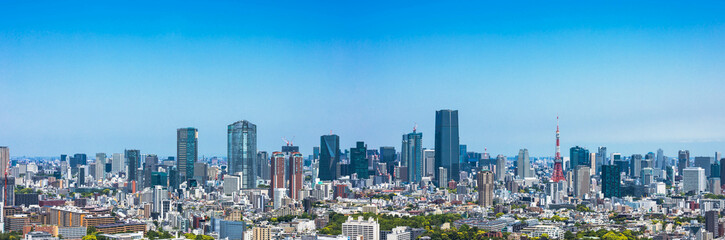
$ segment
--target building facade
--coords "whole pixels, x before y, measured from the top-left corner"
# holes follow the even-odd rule
[[[256,180],[257,176],[256,171],[258,162],[256,158],[257,156],[257,130],[255,125],[246,120],[242,120],[228,125],[228,130],[227,134],[228,138],[228,165],[229,173],[234,174],[241,173],[242,187],[244,189],[256,188]]]

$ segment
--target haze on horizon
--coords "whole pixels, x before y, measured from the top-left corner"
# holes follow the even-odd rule
[[[433,149],[435,110],[459,109],[460,141],[472,151],[515,156],[520,148],[528,148],[532,156],[553,156],[556,116],[560,115],[562,154],[568,157],[568,149],[576,144],[596,151],[597,146],[608,146],[608,153],[642,154],[662,148],[672,158],[679,149],[689,149],[692,156],[713,156],[715,151],[725,151],[725,2],[609,2],[593,3],[571,2],[454,2],[388,3],[384,1],[311,3],[221,2],[212,3],[172,2],[46,2],[6,1],[0,4],[0,146],[9,146],[11,156],[57,156],[61,154],[86,153],[91,159],[96,152],[112,153],[134,148],[163,157],[176,155],[176,128],[198,127],[200,156],[226,156],[226,125],[245,118],[258,126],[258,150],[278,151],[284,138],[293,139],[306,156],[320,143],[320,136],[331,132],[340,135],[342,149],[352,147],[356,141],[365,141],[369,148],[393,146],[400,150],[401,135],[411,132],[416,123],[426,147]]]

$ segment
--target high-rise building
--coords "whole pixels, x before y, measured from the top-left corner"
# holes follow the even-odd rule
[[[179,172],[179,183],[186,181],[190,178],[192,178],[194,173],[194,163],[196,163],[198,159],[198,130],[195,128],[188,127],[190,128],[181,128],[177,129],[177,169]]]
[[[124,154],[127,164],[127,181],[129,182],[134,181],[138,182],[139,177],[138,176],[137,171],[140,166],[140,151],[138,150],[130,150],[126,149]]]
[[[320,150],[319,169],[319,176],[320,180],[326,181],[330,181],[334,180],[339,179],[340,175],[340,159],[339,136],[332,134],[330,135],[325,135],[321,136]]]
[[[436,179],[440,182],[447,182],[451,179],[458,181],[459,173],[459,151],[460,153],[459,142],[458,111],[456,110],[441,110],[436,111],[435,134],[435,167],[438,168],[443,167],[449,173],[445,181],[441,181],[439,174],[436,174]]]
[[[596,170],[600,170],[602,165],[606,165],[611,163],[608,163],[606,158],[607,156],[607,148],[602,146],[603,147],[599,147],[597,152],[596,155]]]
[[[696,156],[695,159],[694,166],[697,167],[701,168],[705,170],[705,175],[706,177],[710,177],[711,175],[711,167],[712,161],[713,163],[712,157],[702,156]]]
[[[267,152],[265,151],[259,151],[257,154],[258,166],[258,170],[259,170],[257,175],[261,178],[265,180],[270,180],[271,167],[270,162],[270,157],[269,157]]]
[[[412,133],[406,134],[402,138],[401,159],[404,165],[408,167],[408,178],[411,183],[418,183],[424,175],[423,153],[422,142],[422,133],[418,132],[414,129]]]
[[[358,141],[355,148],[350,148],[350,163],[351,171],[349,172],[356,174],[358,179],[369,179],[368,159],[366,157],[367,147],[364,142]]]
[[[275,194],[277,189],[285,189],[286,178],[285,171],[285,157],[284,153],[280,152],[273,152],[271,159],[271,172],[270,177],[271,175],[270,188],[270,199],[275,199],[274,193]]]
[[[158,164],[158,159],[157,155],[153,154],[148,154],[145,159],[143,171],[144,177],[143,185],[146,189],[146,187],[151,188],[152,186],[152,172],[156,171],[156,167]]]
[[[704,169],[697,167],[689,167],[684,169],[683,170],[683,192],[687,193],[692,191],[697,194],[706,190],[706,180],[705,173]]]
[[[197,182],[198,186],[203,186],[209,178],[208,173],[208,167],[207,163],[203,162],[198,162],[194,163],[194,172],[193,179]]]
[[[257,156],[257,130],[255,125],[246,120],[242,120],[228,125],[228,142],[228,168],[230,174],[236,174],[241,172],[242,182],[242,188],[245,189],[256,188],[256,178],[257,176],[255,172],[258,162],[256,158]]]
[[[489,171],[479,171],[477,174],[478,205],[486,207],[493,205],[493,196],[494,180],[494,176],[493,172]]]
[[[303,185],[304,175],[304,171],[303,166],[304,158],[302,154],[298,152],[293,152],[290,157],[288,166],[289,166],[288,172],[289,176],[287,178],[289,182],[288,186],[290,198],[297,200],[301,200],[299,195]]]
[[[371,218],[365,221],[361,215],[356,221],[350,216],[347,221],[342,224],[342,235],[350,238],[351,239],[360,239],[357,237],[362,236],[362,240],[380,240],[380,228],[378,222]]]
[[[382,147],[380,147],[380,156],[379,158],[381,163],[385,163],[386,164],[387,172],[388,174],[392,174],[396,165],[395,163],[396,159],[396,151],[394,147],[386,146]],[[434,167],[434,173],[435,171],[435,165]]]
[[[82,165],[78,166],[78,182],[77,186],[81,186],[85,185],[86,181],[87,169],[86,171],[87,167],[86,165]]]
[[[720,160],[719,158],[720,164],[720,181],[721,183],[725,183],[725,158],[721,158]]]
[[[633,154],[630,159],[630,177],[635,178],[639,178],[641,177],[642,163],[642,155],[640,154]]]
[[[123,171],[123,162],[125,158],[122,153],[114,153],[113,152],[111,162],[112,160],[112,174],[118,174],[119,172]]]
[[[689,167],[690,166],[689,161],[690,155],[689,150],[679,150],[678,153],[678,175],[682,176],[683,175],[683,171],[684,169]]]
[[[95,174],[94,179],[97,181],[101,181],[104,179],[105,175],[105,171],[106,161],[107,155],[104,153],[98,153],[96,154],[95,169]]]
[[[614,165],[602,165],[601,171],[602,187],[602,191],[605,198],[621,197],[621,184],[620,180],[621,176],[621,173],[618,166]]]
[[[576,170],[579,165],[585,166],[589,168],[590,164],[591,166],[590,160],[590,156],[589,151],[585,148],[577,146],[570,148],[570,166],[572,170]]]
[[[574,172],[574,190],[575,196],[579,198],[583,198],[587,194],[589,193],[590,187],[590,170],[589,166],[585,165],[578,165]]]
[[[522,179],[534,177],[532,173],[531,165],[530,162],[529,153],[527,149],[520,149],[517,158],[517,165],[516,172],[518,177]]]
[[[6,146],[0,146],[0,175],[9,174],[8,168],[7,170],[10,161],[9,154],[9,148]]]
[[[666,160],[666,158],[663,153],[663,151],[661,148],[657,150],[656,161],[655,167],[659,169],[665,169],[667,165]]]
[[[710,232],[713,234],[713,238],[718,238],[719,236],[720,238],[718,226],[719,228],[719,211],[713,210],[705,212],[705,223],[706,231]]]
[[[506,159],[504,155],[498,154],[496,160],[496,180],[499,181],[503,182],[505,180],[506,170]]]
[[[253,239],[251,240],[271,240],[271,233],[270,228],[266,227],[254,227],[253,230]]]
[[[424,158],[423,156],[424,161],[424,165],[423,163],[424,168],[423,172],[423,176],[435,176],[435,150],[431,149],[425,149],[423,152]]]
[[[445,188],[447,183],[446,179],[448,179],[448,171],[447,169],[443,167],[439,167],[437,172],[437,176],[441,176],[440,177],[436,179],[437,183],[439,188]]]

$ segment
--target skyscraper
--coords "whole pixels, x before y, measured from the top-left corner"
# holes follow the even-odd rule
[[[575,196],[581,199],[589,192],[590,186],[590,167],[586,165],[578,165],[574,171],[574,190]]]
[[[289,162],[288,166],[289,166],[288,172],[289,176],[287,178],[289,182],[288,186],[289,190],[289,194],[290,198],[297,200],[301,200],[299,197],[299,193],[302,188],[304,176],[303,161],[304,161],[302,153],[297,152],[293,152],[289,158]]]
[[[719,158],[720,164],[720,181],[721,183],[725,183],[725,158],[721,158],[720,160]]]
[[[119,172],[123,171],[123,161],[125,158],[126,157],[122,154],[118,153],[114,153],[113,152],[111,162],[112,160],[112,171],[110,171],[114,174],[116,174]]]
[[[104,179],[105,173],[106,157],[107,157],[105,153],[98,153],[96,154],[95,169],[95,175],[94,177],[95,181],[101,181]]]
[[[286,180],[285,177],[285,155],[281,152],[273,152],[271,158],[271,172],[270,177],[271,175],[270,188],[270,199],[275,199],[275,193],[278,192],[277,189],[282,189],[286,188],[285,185]]]
[[[697,167],[689,167],[684,169],[683,170],[683,189],[684,193],[693,192],[697,194],[706,190],[706,180],[705,173],[704,169]]]
[[[358,179],[369,179],[368,160],[366,157],[367,147],[364,142],[358,141],[355,148],[350,148],[350,165],[352,169],[351,173],[355,173]]]
[[[143,184],[144,188],[149,187],[147,188],[152,188],[152,172],[156,171],[155,167],[158,165],[158,159],[157,155],[153,154],[148,154],[145,159],[143,171],[144,179]]]
[[[496,180],[499,181],[503,182],[505,180],[506,170],[506,159],[504,155],[499,154],[496,159]]]
[[[617,197],[621,197],[621,185],[620,180],[621,174],[618,166],[614,165],[602,165],[601,169],[602,187],[602,191],[605,198]]]
[[[424,171],[423,176],[435,176],[435,150],[431,149],[427,149],[423,151],[424,159]]]
[[[267,152],[265,151],[260,151],[257,153],[258,169],[259,170],[257,175],[261,178],[265,180],[270,180],[271,167],[270,163],[270,159]]]
[[[179,175],[178,183],[184,182],[193,177],[194,173],[194,164],[198,159],[198,130],[195,128],[178,128],[177,131],[177,168]]]
[[[126,149],[124,155],[126,159],[128,169],[127,176],[127,181],[129,182],[134,181],[138,182],[138,176],[137,171],[140,165],[140,151],[138,150],[130,150]]]
[[[529,155],[529,153],[527,149],[520,149],[517,158],[517,164],[516,173],[519,178],[523,179],[527,178],[534,177],[532,173]]]
[[[7,173],[9,174],[9,171],[7,171],[8,165],[10,160],[9,155],[9,148],[6,146],[0,146],[0,175],[3,175]]]
[[[678,175],[682,176],[683,174],[683,170],[686,168],[690,166],[689,161],[690,155],[689,150],[679,150],[678,153]]]
[[[667,165],[666,160],[666,158],[663,153],[663,151],[661,148],[657,150],[656,161],[655,167],[659,169],[665,169]]]
[[[255,172],[258,162],[256,158],[257,156],[257,130],[255,125],[246,120],[242,120],[228,125],[228,129],[227,133],[228,139],[228,156],[229,174],[236,174],[241,172],[242,182],[242,188],[245,189],[256,188],[256,178],[257,176]]]
[[[401,158],[402,162],[408,167],[408,178],[411,183],[418,183],[424,175],[422,140],[422,133],[418,132],[414,129],[412,133],[407,134],[403,135],[402,139]]]
[[[333,134],[331,135],[325,135],[321,136],[320,150],[319,171],[319,176],[320,180],[327,181],[337,180],[340,176],[340,155],[341,155],[339,147],[339,136]]]
[[[478,205],[486,207],[493,205],[493,196],[494,178],[494,174],[489,171],[480,171],[477,173],[478,201]]]
[[[718,229],[719,225],[718,221],[719,217],[719,211],[713,210],[705,212],[705,223],[706,231],[710,232],[713,234],[713,238],[717,238],[719,237],[719,233]]]
[[[576,170],[579,165],[585,166],[589,167],[591,163],[590,162],[590,156],[589,151],[585,148],[577,146],[570,148],[570,166],[572,170]]]
[[[642,163],[642,155],[640,154],[633,154],[630,159],[630,177],[634,178],[638,178],[641,177]]]
[[[458,110],[441,110],[436,111],[435,134],[435,167],[438,168],[442,167],[446,169],[447,175],[447,179],[440,179],[440,174],[436,174],[436,179],[440,182],[446,182],[451,179],[458,181],[459,173],[459,140],[458,117]]]
[[[604,165],[611,164],[606,161],[607,152],[607,148],[605,147],[600,147],[599,146],[598,151],[596,154],[596,170],[600,170],[602,165]]]
[[[380,147],[380,162],[386,164],[387,172],[388,174],[392,174],[396,165],[395,163],[396,157],[396,151],[394,147],[386,146],[382,147]],[[434,173],[435,171],[436,170],[434,166]]]
[[[695,157],[695,159],[694,166],[697,167],[701,168],[705,170],[705,175],[706,177],[710,177],[711,173],[711,165],[713,161],[712,162],[712,157],[702,156],[697,156],[699,157]]]

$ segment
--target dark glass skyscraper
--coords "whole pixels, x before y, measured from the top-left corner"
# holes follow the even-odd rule
[[[621,197],[620,171],[619,166],[613,165],[602,165],[601,171],[602,181],[602,192],[606,198],[617,197]]]
[[[140,151],[138,150],[130,150],[126,149],[124,155],[126,159],[128,169],[127,178],[129,182],[132,181],[136,181],[138,182],[139,177],[138,179],[137,169],[139,168],[140,164]]]
[[[251,188],[256,188],[256,180],[257,176],[256,171],[258,162],[256,158],[257,156],[257,150],[256,125],[251,123],[246,120],[242,120],[228,125],[228,165],[230,174],[236,174],[241,172],[242,188],[248,189]]]
[[[458,181],[459,175],[459,156],[460,150],[459,145],[458,110],[441,110],[436,111],[435,134],[435,169],[442,167],[448,171],[446,182],[450,179]],[[441,181],[439,171],[436,171],[436,178],[440,184]]]
[[[338,179],[340,176],[340,155],[341,155],[339,147],[339,135],[325,135],[321,136],[319,164],[319,176],[320,180],[327,181]],[[363,156],[364,158],[364,151]]]
[[[198,159],[198,130],[195,128],[178,128],[177,131],[177,164],[178,176],[179,178],[178,183],[184,182],[193,177],[194,173],[194,163],[196,163]]]
[[[402,161],[407,167],[408,173],[407,173],[409,182],[414,183],[420,182],[423,175],[423,160],[422,137],[422,133],[414,131],[411,133],[403,135],[402,144],[401,155]]]
[[[689,150],[681,150],[679,151],[678,152],[678,175],[682,176],[683,174],[683,170],[688,167],[689,167],[689,161],[690,155]]]
[[[384,147],[380,147],[379,158],[380,162],[386,164],[386,170],[388,174],[392,175],[394,171],[395,165],[396,155],[396,151],[394,147],[386,146]]]
[[[352,169],[351,173],[356,173],[358,179],[369,179],[368,160],[366,157],[367,146],[362,141],[356,142],[356,147],[350,149],[350,164]]]
[[[581,165],[589,167],[591,166],[589,150],[585,148],[577,146],[570,148],[570,165],[572,170],[576,169],[577,166]]]

